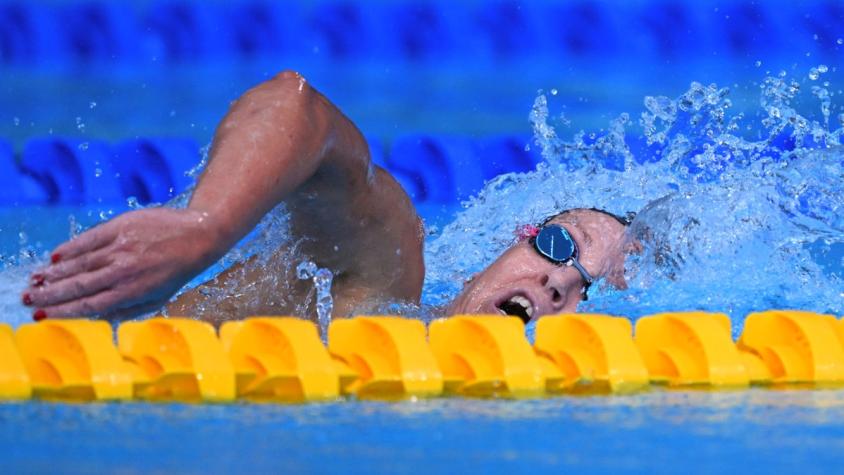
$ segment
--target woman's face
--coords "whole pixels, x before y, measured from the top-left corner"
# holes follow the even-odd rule
[[[583,280],[579,272],[572,266],[558,265],[540,256],[528,239],[512,246],[487,268],[467,281],[462,292],[450,306],[449,315],[466,314],[515,315],[521,317],[525,322],[543,315],[575,312],[578,304],[582,298]],[[612,285],[621,288],[625,287],[623,275],[625,226],[610,216],[590,210],[579,209],[570,211],[551,220],[549,224],[558,224],[566,228],[577,245],[579,262],[594,279],[603,278]]]

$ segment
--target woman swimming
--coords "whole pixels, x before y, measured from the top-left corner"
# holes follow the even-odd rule
[[[408,196],[389,173],[371,163],[366,142],[354,124],[295,72],[284,72],[248,91],[235,101],[216,131],[207,165],[186,209],[152,208],[127,212],[55,248],[49,265],[35,273],[21,300],[34,309],[33,319],[91,316],[126,318],[162,308],[183,285],[219,259],[279,203],[287,204],[291,235],[302,237],[294,251],[292,244],[279,247],[269,259],[283,261],[291,252],[300,252],[333,271],[334,315],[348,315],[367,301],[420,301],[424,274],[422,224]],[[470,279],[447,312],[518,315],[526,321],[547,314],[575,311],[593,281],[602,278],[615,287],[624,288],[624,255],[633,249],[625,240],[625,220],[596,209],[572,209],[553,216],[538,226],[524,226],[520,239],[488,267]],[[262,284],[259,274],[265,269],[238,263],[210,282],[184,293],[167,307],[170,314],[192,315],[207,297],[209,287],[222,287],[238,277],[251,295],[232,296],[201,317],[214,321],[260,314],[292,314],[294,302],[308,293],[307,285],[287,269],[270,285]]]

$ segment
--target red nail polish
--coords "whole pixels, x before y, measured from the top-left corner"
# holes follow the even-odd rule
[[[42,309],[39,309],[34,312],[32,319],[37,322],[43,320],[47,318],[47,316],[46,312]]]
[[[51,261],[53,264],[58,263],[61,259],[61,255],[58,253],[53,253],[51,256]]]
[[[42,274],[33,274],[31,281],[33,286],[38,287],[42,286],[44,284],[45,278]]]
[[[32,301],[31,296],[29,293],[24,293],[22,297],[22,301],[25,306],[29,306],[32,305]]]

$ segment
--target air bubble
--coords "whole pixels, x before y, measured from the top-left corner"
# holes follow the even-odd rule
[[[97,103],[93,101],[92,100],[89,104],[89,108],[92,109],[96,108],[97,107]]]
[[[89,143],[87,142],[83,142],[78,145],[78,149],[81,151],[87,151],[89,148]]]
[[[757,60],[755,63],[755,66],[758,68],[762,66],[762,62],[761,60]]]
[[[558,90],[556,88],[552,88],[550,91],[550,92],[552,96],[556,96],[558,94]]]

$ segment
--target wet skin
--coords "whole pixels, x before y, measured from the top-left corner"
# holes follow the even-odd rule
[[[526,320],[544,315],[576,312],[578,303],[582,301],[583,278],[574,267],[554,263],[539,255],[532,244],[526,239],[513,245],[488,267],[468,280],[463,290],[449,308],[448,314],[502,314],[512,307],[504,305],[514,298],[522,305],[530,305],[518,315]],[[627,246],[625,238],[625,226],[606,214],[584,209],[576,209],[564,213],[551,220],[548,224],[559,224],[568,230],[578,248],[578,261],[594,279],[604,278],[604,282],[619,288],[625,288],[623,275],[624,257]]]
[[[112,319],[127,318],[162,308],[182,286],[222,256],[280,202],[288,207],[293,238],[305,237],[301,251],[321,266],[334,270],[335,315],[348,315],[363,303],[373,300],[419,302],[424,275],[422,225],[409,198],[389,173],[371,163],[366,142],[354,124],[295,72],[284,72],[250,90],[234,103],[216,131],[208,164],[186,209],[156,208],[127,212],[55,248],[50,264],[33,274],[21,302],[33,309],[33,319],[91,316]],[[559,267],[541,258],[526,242],[515,245],[469,283],[449,310],[454,313],[499,313],[496,305],[515,294],[523,295],[535,306],[533,316],[575,310],[580,297],[581,278],[574,268]],[[283,274],[276,285],[251,285],[261,280],[262,269],[249,262],[237,264],[204,286],[251,289],[210,308],[201,287],[184,293],[169,305],[169,314],[191,315],[200,305],[209,310],[200,317],[213,322],[259,314],[293,314],[292,302],[302,301],[308,289],[292,275]],[[606,215],[579,209],[558,217],[581,248],[580,262],[596,278],[605,277],[607,282],[623,287],[623,226]],[[281,247],[270,259],[280,263],[290,256],[290,248]],[[285,299],[276,298],[279,292],[293,293]]]

